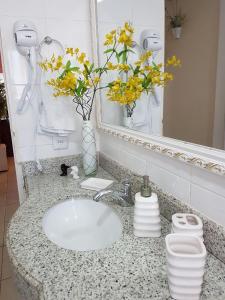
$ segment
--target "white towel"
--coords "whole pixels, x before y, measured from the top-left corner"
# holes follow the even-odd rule
[[[53,97],[53,89],[47,85],[46,81],[56,75],[54,73],[42,72],[41,75],[41,92],[40,111],[38,131],[40,133],[50,135],[55,135],[66,136],[72,133],[75,129],[75,122],[74,118],[75,114],[74,104],[72,102],[72,97]]]

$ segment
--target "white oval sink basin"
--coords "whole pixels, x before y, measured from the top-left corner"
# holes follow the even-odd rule
[[[113,209],[103,203],[93,201],[93,200],[82,198],[78,198],[65,201],[58,204],[49,209],[45,214],[42,221],[42,225],[44,232],[50,241],[63,248],[73,250],[83,251],[100,249],[109,246],[114,242],[120,238],[122,231],[122,224],[120,219],[114,211]]]

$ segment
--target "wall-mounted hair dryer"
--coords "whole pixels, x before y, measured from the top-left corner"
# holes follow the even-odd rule
[[[31,48],[35,48],[38,46],[38,42],[37,31],[35,26],[32,22],[28,21],[17,21],[14,25],[14,35],[17,48],[20,53],[25,56],[29,55],[30,50]]]
[[[141,41],[141,45],[145,51],[152,51],[152,55],[151,60],[148,61],[148,64],[151,64],[156,58],[156,57],[161,49],[162,51],[163,46],[161,38],[159,33],[155,31],[150,29],[147,29],[142,31],[140,39]],[[160,104],[160,102],[158,93],[157,88],[155,88],[152,93],[155,101],[155,103],[158,107]]]
[[[17,111],[19,113],[23,113],[27,108],[31,100],[32,96],[34,92],[34,87],[36,79],[37,67],[37,53],[36,53],[38,45],[38,38],[37,31],[35,26],[32,22],[25,20],[22,20],[15,22],[13,30],[16,45],[17,49],[21,55],[25,56],[28,63],[28,81],[24,89],[20,100],[18,104]]]
[[[147,29],[148,30],[143,30],[141,34],[141,44],[144,50],[148,50],[153,52],[153,59],[155,58],[158,52],[159,51],[161,50],[163,45],[162,44],[161,38],[159,33],[153,30]]]

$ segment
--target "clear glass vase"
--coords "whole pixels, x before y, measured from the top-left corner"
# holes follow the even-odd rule
[[[83,122],[82,133],[82,145],[83,161],[83,165],[84,171],[86,176],[92,176],[96,174],[97,170],[97,161],[96,144],[95,133],[91,121],[85,121]]]

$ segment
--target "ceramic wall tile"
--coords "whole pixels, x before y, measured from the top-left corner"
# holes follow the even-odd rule
[[[98,4],[97,11],[98,15],[98,19],[101,21],[108,22],[118,22],[122,22],[132,20],[132,6],[134,1],[126,0],[122,0],[124,1],[99,1]],[[126,12],[126,15],[123,13]]]
[[[152,181],[159,186],[160,186],[163,191],[170,194],[184,202],[190,204],[190,182],[180,176],[178,176],[164,168],[158,166],[153,163],[149,163],[148,166],[148,173]]]
[[[200,211],[207,216],[218,223],[219,224],[224,226],[225,228],[225,197],[223,197],[217,194],[199,186],[194,184],[191,184],[191,206],[196,209]]]
[[[192,167],[191,176],[191,182],[203,188],[213,192],[224,197],[225,195],[225,177],[223,176],[218,176],[220,175],[210,173],[200,169],[201,168]]]
[[[56,17],[61,18],[65,20],[67,19],[80,20],[90,20],[89,4],[89,0],[67,0],[66,2],[59,0],[45,0],[46,4],[46,17],[49,18],[53,17],[54,18]],[[68,32],[71,28],[67,28]]]
[[[6,1],[1,1],[0,12],[1,15],[5,15],[19,17],[23,18],[27,17],[31,18],[36,17],[44,17],[45,15],[45,4],[46,0],[38,0],[40,1],[32,0],[23,0],[17,1],[13,0],[10,0]]]

